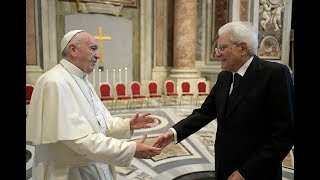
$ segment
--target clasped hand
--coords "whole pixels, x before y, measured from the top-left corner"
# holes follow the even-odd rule
[[[148,159],[156,155],[160,154],[163,149],[169,144],[172,142],[173,142],[174,137],[173,136],[173,132],[170,130],[167,131],[167,132],[160,135],[155,139],[151,146],[150,146],[143,144],[143,143],[147,136],[145,133],[144,136],[137,141],[137,147],[135,157],[140,158],[144,158]]]
[[[134,157],[139,158],[145,159],[149,159],[156,155],[158,155],[161,153],[162,149],[163,148],[154,147],[144,144],[144,142],[147,137],[147,136],[145,133],[140,139],[136,141],[136,149]],[[150,116],[152,114],[150,113],[145,113],[141,115],[140,116],[137,112],[135,115],[131,117],[130,122],[130,129],[132,130],[144,128],[150,128],[155,121],[155,118]]]

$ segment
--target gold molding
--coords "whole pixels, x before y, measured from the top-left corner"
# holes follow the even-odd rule
[[[119,5],[123,5],[125,7],[131,7],[135,8],[138,7],[139,0],[76,0],[77,3],[81,2],[88,3],[95,3],[106,4]]]

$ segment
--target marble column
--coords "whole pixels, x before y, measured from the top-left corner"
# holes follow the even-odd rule
[[[155,27],[154,31],[155,35],[155,39],[154,46],[155,44],[154,53],[154,65],[152,71],[152,80],[156,81],[157,82],[159,86],[159,90],[162,89],[162,85],[164,81],[167,77],[169,73],[172,66],[171,64],[170,68],[167,63],[167,51],[169,47],[168,46],[168,34],[171,35],[168,31],[168,27],[170,24],[168,25],[170,18],[174,19],[170,15],[170,10],[173,6],[173,1],[169,0],[158,0],[156,1],[155,2]]]
[[[152,34],[153,11],[152,9],[153,5],[153,1],[147,0],[141,0],[139,6],[140,4],[140,82],[143,86],[151,79],[152,73],[151,69],[153,56],[152,55]]]
[[[196,37],[196,28],[197,6],[197,0],[175,0],[174,3],[174,66],[173,64],[174,69],[194,69],[195,65]]]
[[[174,3],[174,52],[173,67],[170,72],[169,79],[175,80],[177,88],[177,93],[180,94],[181,92],[181,83],[184,81],[189,81],[191,84],[191,91],[196,92],[196,83],[200,80],[205,78],[200,78],[200,72],[196,69],[195,65],[196,53],[196,29],[197,7],[197,0],[175,0]]]

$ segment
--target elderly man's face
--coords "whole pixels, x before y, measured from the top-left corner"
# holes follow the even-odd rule
[[[84,72],[88,74],[92,72],[95,66],[97,61],[100,57],[99,56],[98,47],[98,43],[94,36],[86,32],[85,32],[81,35],[83,36],[81,40],[78,44],[77,46],[78,50],[77,56],[76,58],[79,63],[78,66],[80,66],[79,68],[83,70]]]
[[[232,72],[236,72],[242,65],[243,64],[241,56],[241,50],[240,46],[230,41],[229,34],[230,33],[223,33],[218,39],[217,43],[217,47],[215,50],[215,57],[219,59],[221,63],[221,68]]]

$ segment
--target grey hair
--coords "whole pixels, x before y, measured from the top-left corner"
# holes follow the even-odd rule
[[[80,31],[79,33],[75,34],[73,38],[72,36],[72,38],[68,44],[62,52],[62,56],[63,58],[66,57],[70,47],[69,44],[77,44],[75,45],[79,46],[79,43],[82,39],[82,35]]]
[[[232,21],[234,22],[230,22],[224,25],[218,30],[218,34],[219,36],[224,33],[226,32],[230,33],[230,39],[233,43],[238,44],[242,43],[242,42],[246,43],[246,44],[251,55],[255,55],[257,54],[258,42],[258,33],[256,29],[250,22],[244,21]]]

